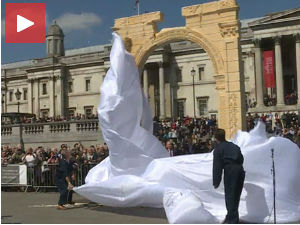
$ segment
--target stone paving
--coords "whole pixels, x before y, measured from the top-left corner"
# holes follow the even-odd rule
[[[109,224],[116,223],[122,223],[126,224],[131,223],[135,224],[138,223],[152,224],[163,223],[168,223],[165,213],[163,209],[145,208],[140,207],[136,208],[116,208],[103,206],[90,202],[78,195],[74,193],[74,200],[76,203],[75,207],[65,210],[58,210],[56,209],[58,197],[58,193],[50,192],[52,193],[38,193],[32,192],[28,193],[20,192],[5,192],[1,191],[1,223],[30,223],[35,224],[40,223],[55,224],[60,223],[65,224],[69,223],[78,224],[100,224],[105,223]]]

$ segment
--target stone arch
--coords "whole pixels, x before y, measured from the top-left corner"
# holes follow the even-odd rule
[[[141,71],[145,62],[156,47],[179,40],[188,40],[198,44],[204,49],[210,58],[215,72],[214,76],[218,98],[218,123],[219,127],[225,129],[227,138],[233,137],[238,129],[244,130],[246,126],[245,113],[245,103],[244,76],[241,69],[240,29],[240,23],[238,19],[238,13],[239,9],[236,0],[220,0],[201,4],[189,6],[182,8],[182,16],[185,17],[186,23],[185,27],[166,28],[158,32],[157,23],[164,21],[162,12],[153,12],[135,16],[116,19],[113,28],[123,39],[127,50],[134,56],[137,65]]]
[[[197,44],[204,49],[210,58],[212,62],[215,74],[218,75],[224,74],[223,67],[224,69],[224,62],[218,50],[208,39],[205,35],[201,33],[185,27],[179,27],[175,28],[164,29],[158,33],[149,40],[148,40],[146,44],[140,47],[134,55],[137,65],[141,70],[147,59],[156,48],[162,45],[171,43],[175,41],[187,40],[193,42]]]

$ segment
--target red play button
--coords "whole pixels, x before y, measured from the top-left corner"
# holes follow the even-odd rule
[[[45,3],[5,3],[5,43],[45,43]]]

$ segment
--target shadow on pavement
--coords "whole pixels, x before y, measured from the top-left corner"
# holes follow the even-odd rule
[[[1,216],[1,224],[22,224],[19,222],[8,222],[5,220],[9,220],[8,221],[14,217],[10,215],[6,215],[8,216]]]
[[[119,208],[102,206],[94,203],[89,203],[88,205],[84,205],[83,207],[89,209],[101,212],[105,212],[114,213],[122,215],[126,215],[142,217],[156,218],[160,218],[165,219],[166,217],[166,215],[163,209],[153,208],[136,207],[132,208]]]

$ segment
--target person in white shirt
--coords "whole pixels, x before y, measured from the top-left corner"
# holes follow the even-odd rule
[[[34,180],[34,168],[36,164],[36,156],[33,152],[33,150],[30,146],[26,151],[26,153],[24,157],[22,158],[22,162],[26,164],[27,165],[27,169],[28,173],[27,172],[28,178],[28,184],[33,184]]]
[[[25,155],[22,159],[23,162],[29,167],[34,167],[36,160],[36,156],[37,155],[33,154],[33,150],[30,146],[30,148],[28,148]]]

